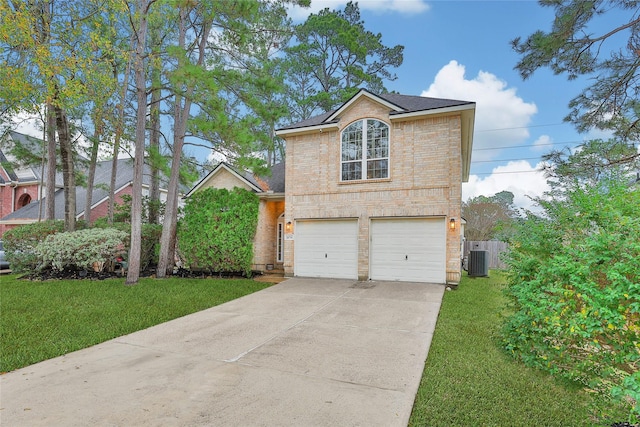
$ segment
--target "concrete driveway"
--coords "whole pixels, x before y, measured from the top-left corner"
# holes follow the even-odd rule
[[[0,425],[5,426],[236,426],[406,426],[428,352],[445,286],[413,283],[291,278],[272,287],[225,304],[0,376]]]

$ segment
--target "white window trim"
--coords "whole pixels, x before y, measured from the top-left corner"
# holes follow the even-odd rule
[[[340,145],[340,161],[339,175],[341,183],[350,183],[383,180],[389,179],[391,175],[390,167],[391,147],[391,127],[388,123],[376,118],[362,118],[349,123],[340,133],[340,137],[339,141]],[[346,180],[343,179],[342,167],[344,163],[352,163],[355,161],[343,161],[342,158],[343,140],[342,140],[344,131],[356,122],[363,122],[362,131],[362,159],[360,159],[361,165],[361,175],[360,179]],[[369,120],[379,122],[385,125],[388,131],[387,142],[387,157],[370,159],[366,157],[368,140],[367,139],[367,125]],[[367,178],[367,162],[371,160],[382,160],[387,159],[387,176],[379,178]]]

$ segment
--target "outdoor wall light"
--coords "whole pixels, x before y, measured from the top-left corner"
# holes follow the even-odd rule
[[[285,233],[287,234],[291,234],[293,230],[293,225],[291,221],[288,221],[285,225]]]
[[[456,227],[456,223],[455,218],[451,218],[449,222],[449,226],[450,230],[454,231]]]

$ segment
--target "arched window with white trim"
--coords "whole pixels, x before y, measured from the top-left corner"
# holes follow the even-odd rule
[[[367,180],[374,179],[383,179],[389,177],[389,126],[383,122],[375,119],[363,119],[350,124],[344,129],[341,136],[341,181]]]

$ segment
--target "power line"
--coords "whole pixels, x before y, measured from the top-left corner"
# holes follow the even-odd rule
[[[504,162],[513,161],[530,160],[534,160],[539,159],[543,156],[539,156],[537,157],[522,158],[508,159],[503,159],[476,161],[471,161],[472,164],[477,163],[485,163]]]
[[[535,169],[537,170],[518,171],[514,171],[494,172],[476,173],[472,173],[469,175],[496,175],[505,174],[526,173],[538,173],[543,171],[541,170]]]
[[[501,128],[490,129],[478,130],[474,131],[477,133],[498,131],[507,130],[526,129],[536,127],[544,127],[559,126],[568,124],[566,123],[555,123],[553,124],[548,124],[534,125],[517,127]]]
[[[473,151],[479,151],[496,150],[516,148],[531,148],[543,146],[557,145],[578,144],[585,142],[583,141],[566,141],[564,142],[546,143],[531,145],[522,145],[508,146],[489,148],[474,148]]]

